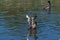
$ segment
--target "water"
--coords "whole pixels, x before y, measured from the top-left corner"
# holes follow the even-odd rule
[[[50,14],[48,14],[42,11],[38,11],[32,12],[29,11],[29,12],[23,14],[19,13],[16,14],[12,13],[14,14],[9,14],[4,12],[0,12],[0,40],[26,40],[28,30],[29,26],[27,22],[27,18],[26,20],[25,16],[27,14],[29,15],[32,16],[37,13],[37,38],[38,36],[37,40],[59,40],[60,38],[60,14],[54,14],[53,12]],[[31,40],[33,40],[32,38]]]

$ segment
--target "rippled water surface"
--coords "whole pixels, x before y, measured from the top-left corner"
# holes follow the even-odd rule
[[[34,16],[32,15],[37,14],[37,38],[38,36],[37,40],[59,40],[60,38],[60,14],[58,13],[54,14],[53,12],[50,14],[48,14],[42,11],[40,12],[41,11],[36,11],[34,12],[29,12],[22,14],[18,13],[16,14],[12,13],[14,14],[9,14],[4,12],[0,12],[0,40],[26,40],[26,38],[29,26],[27,22],[27,18],[26,20],[25,16],[27,14],[31,16]],[[33,40],[32,38],[31,40]]]

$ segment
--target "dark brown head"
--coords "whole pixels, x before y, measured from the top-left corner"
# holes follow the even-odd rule
[[[47,2],[50,4],[50,1]]]

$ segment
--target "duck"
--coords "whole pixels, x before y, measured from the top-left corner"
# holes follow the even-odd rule
[[[43,5],[43,9],[49,12],[50,12],[51,6],[51,2],[49,1],[48,0],[48,4],[44,6]]]
[[[30,17],[28,16],[30,15],[26,15],[27,20],[30,26],[29,30],[28,28],[29,33],[27,35],[27,40],[29,40],[29,36],[33,36],[34,38],[34,40],[36,40],[37,39],[36,34],[36,24],[37,26],[36,17],[38,16]]]
[[[27,21],[29,24],[30,28],[28,30],[31,32],[36,29],[37,22],[36,21],[36,17],[38,16],[30,17],[28,16],[30,15],[26,15]]]

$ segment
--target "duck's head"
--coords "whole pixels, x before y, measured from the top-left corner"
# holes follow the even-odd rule
[[[50,4],[50,1],[47,2]]]

